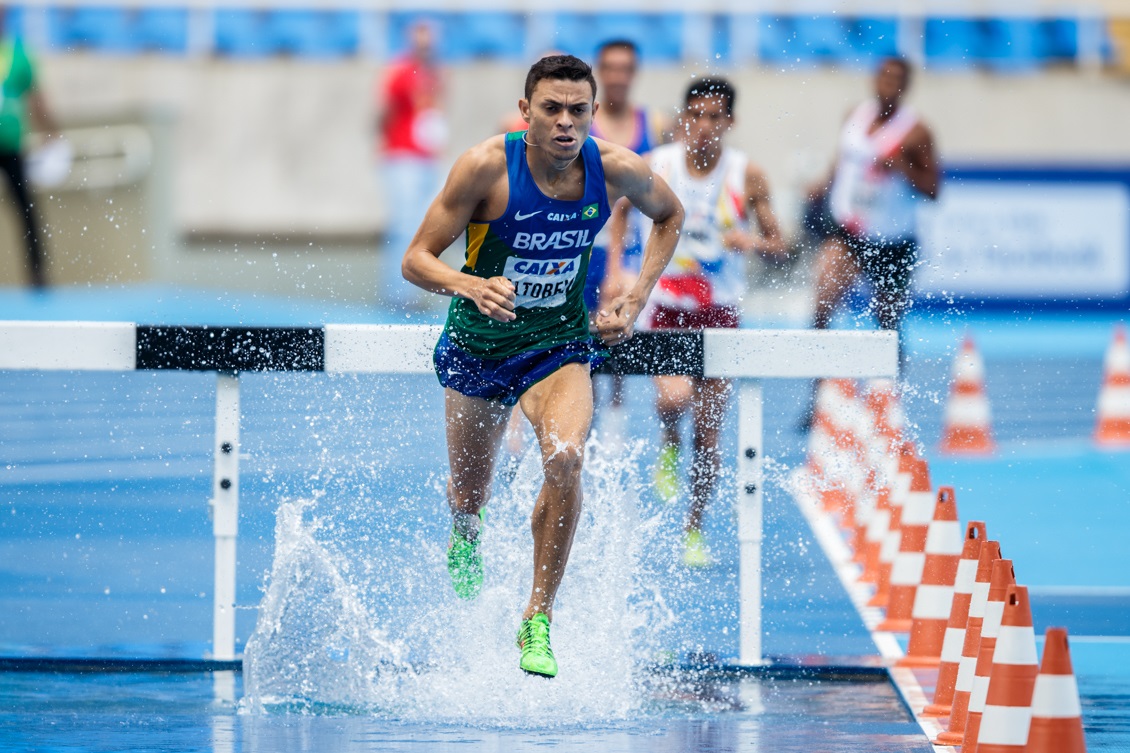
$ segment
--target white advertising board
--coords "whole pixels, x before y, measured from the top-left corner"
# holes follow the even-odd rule
[[[972,297],[1033,298],[1124,297],[1130,290],[1130,194],[1125,183],[1089,183],[956,180],[945,185],[938,202],[923,205],[920,214],[921,263],[915,274],[918,292]]]

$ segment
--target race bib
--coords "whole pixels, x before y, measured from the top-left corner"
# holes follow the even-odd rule
[[[503,275],[515,285],[516,307],[554,307],[562,305],[566,302],[566,295],[576,278],[581,266],[581,256],[563,259],[526,259],[512,256],[507,258]]]

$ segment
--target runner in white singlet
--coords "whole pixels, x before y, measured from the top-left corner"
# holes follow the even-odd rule
[[[816,268],[816,303],[814,327],[828,328],[835,309],[860,273],[867,277],[873,288],[872,308],[881,328],[898,330],[909,301],[907,291],[917,257],[916,216],[919,202],[938,197],[940,173],[931,131],[915,113],[901,103],[910,84],[910,68],[905,60],[890,57],[880,65],[875,78],[875,98],[858,106],[846,119],[840,136],[836,161],[829,183],[821,189],[828,191],[828,205],[836,226],[831,237],[822,245]]]
[[[735,90],[724,78],[707,78],[694,81],[687,91],[679,127],[680,141],[653,149],[648,158],[654,174],[663,177],[683,204],[686,218],[674,255],[653,291],[648,319],[654,329],[738,328],[741,308],[746,289],[746,258],[749,254],[782,255],[786,249],[771,209],[768,184],[761,170],[739,151],[722,145],[723,136],[732,128]],[[662,427],[662,447],[655,471],[655,490],[664,499],[679,497],[681,486],[678,475],[681,440],[678,423],[689,410],[694,431],[689,490],[690,504],[684,532],[683,562],[693,567],[711,563],[701,530],[704,512],[712,496],[720,467],[719,434],[730,392],[728,380],[669,376],[656,378],[658,412]],[[617,238],[624,213],[613,212],[612,235]],[[644,220],[640,231],[647,233],[651,222]],[[610,252],[610,260],[620,256]]]

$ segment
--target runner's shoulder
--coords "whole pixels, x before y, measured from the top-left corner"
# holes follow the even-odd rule
[[[606,178],[611,184],[618,184],[625,180],[638,176],[647,171],[647,160],[628,148],[609,141],[594,138],[600,150],[600,155]]]
[[[452,169],[453,176],[468,184],[488,185],[507,173],[505,135],[497,135],[489,138],[467,149],[457,160]]]

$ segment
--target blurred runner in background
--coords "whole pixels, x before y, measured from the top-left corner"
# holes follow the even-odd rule
[[[828,329],[836,308],[861,274],[872,284],[870,307],[882,329],[899,331],[900,353],[906,358],[901,322],[910,302],[908,290],[918,255],[917,211],[920,200],[938,198],[940,171],[932,132],[911,107],[902,104],[912,77],[907,60],[889,57],[880,64],[874,79],[875,96],[856,107],[844,121],[830,178],[809,193],[813,204],[824,198],[831,221],[816,263],[814,328]],[[814,398],[800,421],[802,430],[810,427]]]
[[[661,277],[649,304],[652,329],[738,328],[747,282],[745,257],[754,253],[770,256],[783,256],[787,250],[771,208],[769,185],[763,172],[741,152],[724,145],[724,136],[734,125],[735,87],[723,77],[694,79],[687,90],[678,126],[679,142],[655,148],[647,157],[654,172],[669,184],[684,206],[686,220],[671,262]],[[719,434],[731,391],[729,380],[672,376],[655,377],[658,410],[662,429],[662,446],[654,475],[656,492],[667,501],[680,495],[679,469],[682,446],[679,423],[689,409],[691,413],[694,437],[690,469],[690,506],[685,525],[683,560],[687,566],[708,566],[712,560],[702,533],[702,518],[713,493],[720,469]],[[613,234],[622,233],[627,208],[619,206],[613,217]],[[650,222],[642,220],[641,231],[647,232]],[[627,277],[619,268],[613,273]]]

